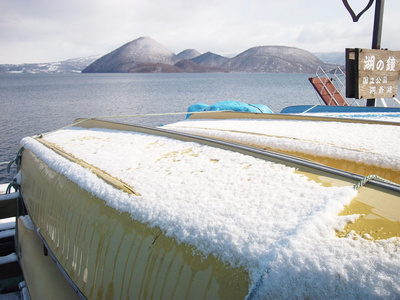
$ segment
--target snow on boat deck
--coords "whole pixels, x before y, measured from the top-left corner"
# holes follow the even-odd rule
[[[112,207],[130,213],[133,219],[161,228],[169,236],[180,242],[195,246],[203,255],[212,255],[233,266],[241,266],[249,271],[253,284],[252,297],[279,298],[355,298],[398,297],[400,293],[400,238],[373,241],[351,234],[344,238],[338,238],[334,232],[359,216],[338,216],[338,214],[357,194],[351,187],[325,187],[296,172],[293,168],[233,152],[189,142],[184,142],[162,137],[138,133],[99,129],[71,128],[46,136],[46,140],[57,145],[66,151],[124,181],[136,189],[142,196],[129,195],[108,185],[88,170],[63,158],[34,139],[26,138],[22,140],[23,146],[32,151],[54,169],[90,192],[103,199]]]
[[[400,171],[400,153],[398,149],[400,142],[400,126],[395,126],[376,124],[312,121],[261,119],[263,120],[244,119],[228,120],[188,120],[163,126],[167,129],[199,135],[204,135],[214,138],[232,140],[239,143],[255,145],[285,151],[306,153],[312,155],[328,157],[336,159],[342,159]]]

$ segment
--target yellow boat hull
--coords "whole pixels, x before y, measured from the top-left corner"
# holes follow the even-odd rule
[[[164,299],[244,299],[250,292],[252,284],[248,270],[225,264],[211,255],[205,257],[192,246],[181,244],[158,228],[133,220],[130,214],[111,207],[103,200],[89,193],[64,176],[56,172],[30,150],[24,149],[21,166],[21,193],[28,212],[41,240],[72,288],[81,297],[91,299],[147,299],[151,298]],[[366,234],[373,239],[383,239],[400,236],[400,212],[399,189],[368,183],[360,191],[358,195],[341,214],[345,215],[360,214],[360,218],[350,223],[342,230],[337,232],[338,238],[345,236],[354,229],[361,237]],[[149,134],[156,134],[185,141],[195,141],[199,143],[237,152],[295,168],[297,172],[325,186],[349,186],[357,183],[359,178],[323,167],[319,167],[296,159],[273,154],[269,155],[261,151],[191,136],[183,136],[167,131],[160,131],[121,124],[91,120],[79,125],[86,128],[102,128],[134,131]],[[97,175],[115,187],[120,185],[108,176],[101,176],[101,170],[96,170]],[[29,289],[38,290],[38,283],[27,276],[26,280]],[[133,189],[122,185],[121,189],[127,192]],[[72,160],[72,155],[64,155],[67,159]],[[48,147],[52,147],[49,143],[43,143]],[[85,168],[91,167],[83,162]],[[63,155],[61,149],[58,154]]]
[[[83,296],[89,299],[194,299],[198,298],[217,299],[242,299],[247,295],[249,288],[248,273],[241,269],[229,267],[211,256],[206,258],[196,253],[194,248],[178,243],[172,238],[168,237],[158,228],[153,228],[132,219],[128,213],[122,213],[106,205],[105,201],[90,194],[49,167],[29,151],[24,150],[21,169],[23,173],[21,186],[24,200],[32,220],[45,243],[67,275]],[[27,279],[28,288],[31,290],[29,277]]]

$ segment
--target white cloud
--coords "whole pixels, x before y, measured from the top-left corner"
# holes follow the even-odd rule
[[[222,0],[218,1],[206,0],[172,0],[168,1],[154,0],[117,0],[113,1],[99,0],[80,1],[76,0],[63,1],[43,0],[0,0],[0,44],[0,63],[46,62],[109,52],[128,42],[141,36],[150,36],[176,53],[188,48],[194,48],[201,52],[210,51],[220,54],[239,53],[253,46],[266,45],[283,45],[299,47],[311,51],[342,51],[347,47],[370,47],[372,37],[373,7],[355,24],[340,0],[323,1],[307,0]],[[400,11],[400,1],[388,0],[385,5],[384,31],[382,37],[382,46],[395,50],[400,49],[399,40],[395,38],[400,29],[396,11]],[[365,1],[353,0],[355,6]]]

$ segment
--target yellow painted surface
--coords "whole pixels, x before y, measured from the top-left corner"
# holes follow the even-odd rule
[[[372,175],[376,175],[398,184],[400,184],[400,172],[389,168],[380,167],[358,162],[357,163],[349,160],[333,158],[322,156],[313,155],[306,153],[283,151],[278,149],[278,151],[284,153],[302,158],[331,167],[364,176]],[[270,149],[273,150],[277,149]]]
[[[248,292],[249,284],[248,273],[242,269],[228,267],[213,257],[204,257],[195,253],[195,249],[186,245],[177,243],[173,238],[167,237],[157,228],[151,228],[145,224],[133,220],[128,213],[122,213],[106,205],[104,201],[79,188],[76,184],[55,172],[28,150],[24,150],[22,162],[22,192],[29,212],[35,224],[62,266],[86,297],[90,299],[206,299],[244,299]]]
[[[348,205],[344,209],[338,216],[361,215],[354,221],[349,223],[343,228],[337,231],[337,237],[346,237],[352,230],[358,235],[368,239],[387,239],[393,237],[400,237],[400,193],[367,184],[359,189],[359,192],[355,199]],[[349,185],[349,182],[343,180],[338,177],[329,177],[316,173],[303,172],[295,171],[307,176],[311,180],[318,182],[327,187],[334,186],[342,186]]]
[[[290,120],[313,121],[342,122],[372,124],[388,124],[396,126],[400,126],[400,123],[396,122],[390,122],[374,120],[362,119],[362,120],[347,118],[340,118],[328,117],[316,116],[301,114],[276,114],[254,113],[243,112],[227,111],[208,111],[195,114],[195,113],[190,115],[189,119],[259,119]]]
[[[400,198],[398,193],[386,193],[383,195],[375,190],[372,190],[367,187],[362,187],[359,191],[359,195],[338,215],[349,215],[358,214],[361,216],[353,222],[348,223],[344,229],[337,232],[337,235],[341,237],[346,236],[349,232],[354,231],[359,235],[368,239],[387,239],[393,237],[400,237]]]

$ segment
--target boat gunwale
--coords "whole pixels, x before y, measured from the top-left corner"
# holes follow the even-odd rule
[[[187,114],[191,114],[188,119],[194,120],[195,119],[256,119],[269,120],[267,119],[276,120],[288,120],[311,121],[341,122],[344,123],[358,123],[380,125],[385,125],[400,126],[400,122],[396,122],[388,121],[365,119],[357,118],[342,118],[336,117],[318,116],[314,116],[309,114],[287,113],[276,114],[254,113],[247,112],[225,111],[211,111],[207,112],[201,112],[201,114],[191,113]]]

